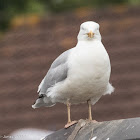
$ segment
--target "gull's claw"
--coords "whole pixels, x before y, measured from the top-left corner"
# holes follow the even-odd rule
[[[63,127],[66,128],[67,128],[79,122],[77,121],[72,121],[68,123]]]

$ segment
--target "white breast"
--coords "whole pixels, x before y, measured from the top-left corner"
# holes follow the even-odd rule
[[[72,95],[74,101],[77,102],[78,99],[81,100],[87,99],[92,97],[93,96],[104,94],[108,84],[110,75],[110,61],[107,53],[105,49],[102,44],[102,43],[95,42],[94,44],[89,44],[89,46],[77,46],[74,50],[69,58],[69,67],[68,80],[70,81],[69,88],[72,91],[76,94],[78,95],[76,100],[76,98],[76,96]],[[81,98],[78,97],[81,96]]]
[[[71,54],[69,58],[69,69],[70,67],[69,74],[70,78],[74,78],[74,77],[79,79],[79,77],[83,78],[85,80],[86,77],[89,78],[91,77],[97,79],[101,78],[102,76],[108,73],[109,75],[110,73],[110,61],[107,53],[101,42],[97,41],[98,42],[91,43],[84,45],[86,44],[78,44],[77,47],[75,47]]]
[[[110,63],[108,55],[104,47],[101,42],[97,41],[98,42],[94,41],[94,42],[87,44],[82,43],[78,43],[76,47],[74,48],[73,49],[68,59],[68,67],[69,67],[67,79],[64,82],[56,84],[52,90],[53,93],[51,95],[52,99],[57,102],[63,102],[65,103],[67,99],[70,99],[71,104],[72,103],[79,103],[84,102],[91,98],[97,98],[101,97],[104,93],[106,91],[109,80],[110,74]]]

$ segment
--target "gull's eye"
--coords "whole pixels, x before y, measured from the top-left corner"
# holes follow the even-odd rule
[[[85,28],[83,27],[80,28],[83,30],[85,30]]]

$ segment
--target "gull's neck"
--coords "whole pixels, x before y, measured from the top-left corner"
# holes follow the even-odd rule
[[[101,36],[97,36],[92,39],[88,38],[90,39],[86,38],[78,37],[78,39],[77,37],[78,41],[82,41],[89,42],[100,41],[101,43]]]
[[[84,41],[78,40],[76,47],[81,47],[79,48],[83,47],[87,47],[87,46],[92,47],[99,46],[97,45],[102,44],[101,40],[94,40],[90,41],[92,40],[88,41]]]

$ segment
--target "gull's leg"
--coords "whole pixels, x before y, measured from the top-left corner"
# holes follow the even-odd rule
[[[89,114],[88,118],[91,122],[92,121],[92,117],[91,104],[91,100],[89,100],[87,101],[88,105],[88,116]]]
[[[87,101],[88,105],[88,113],[89,117],[88,115],[88,120],[93,122],[96,123],[97,121],[96,120],[92,120],[92,115],[91,104],[91,100],[89,100]]]
[[[68,121],[66,125],[65,124],[65,128],[67,128],[76,123],[78,122],[76,121],[71,121],[71,116],[70,112],[71,102],[70,104],[69,100],[67,100],[67,109],[68,117]]]
[[[71,105],[68,99],[67,102],[67,108],[68,118],[68,122],[66,123],[71,123],[71,114],[70,109]]]

